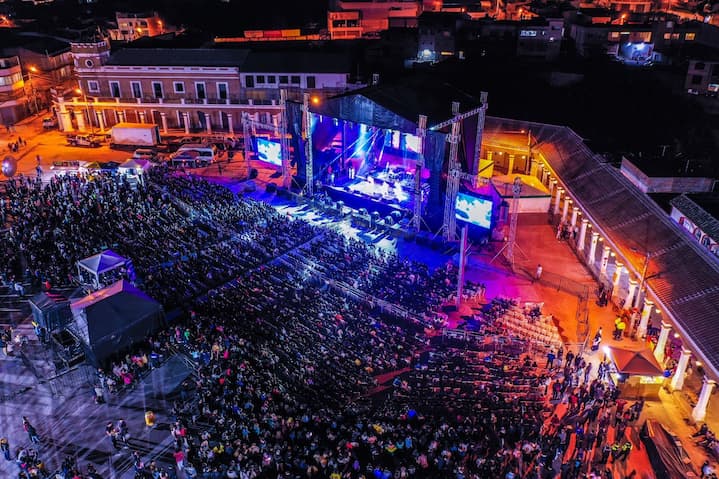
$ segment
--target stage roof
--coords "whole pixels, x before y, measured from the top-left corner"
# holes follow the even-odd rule
[[[715,378],[719,378],[719,329],[716,325],[719,314],[719,262],[645,194],[640,191],[602,156],[591,152],[578,135],[566,127],[493,117],[487,117],[485,127],[486,139],[496,133],[525,130],[530,132],[533,152],[542,156],[567,189],[569,194],[581,207],[609,246],[620,254],[635,278],[641,276],[646,253],[650,256],[645,283],[651,292],[650,296],[660,301],[663,314],[669,314],[682,336],[702,359]]]
[[[338,95],[330,99],[357,96],[361,96],[401,117],[406,121],[416,124],[420,115],[426,115],[428,119],[427,129],[428,128],[453,118],[451,107],[453,101],[459,102],[460,108],[460,113],[468,112],[481,106],[479,99],[466,93],[447,83],[439,83],[433,79],[420,76],[407,79],[399,83],[385,84],[381,83]]]

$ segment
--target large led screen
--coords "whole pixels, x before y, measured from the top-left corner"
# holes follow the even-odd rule
[[[262,138],[256,138],[256,144],[257,160],[265,162],[277,166],[282,166],[281,151],[281,146],[279,142],[277,142]]]
[[[469,195],[465,193],[458,193],[455,206],[455,215],[458,220],[473,224],[486,229],[490,229],[491,225],[492,211],[492,202],[487,199]]]

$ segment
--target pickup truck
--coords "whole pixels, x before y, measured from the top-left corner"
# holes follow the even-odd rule
[[[67,137],[67,144],[71,146],[86,147],[90,147],[95,148],[100,146],[102,142],[98,138],[88,135],[72,135]]]
[[[56,118],[54,117],[47,117],[42,120],[42,125],[44,129],[51,129],[56,128],[58,127],[58,123]]]

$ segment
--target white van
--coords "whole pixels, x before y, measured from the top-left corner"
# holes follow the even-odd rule
[[[172,164],[181,164],[188,167],[196,167],[207,166],[217,161],[218,157],[217,148],[213,145],[191,144],[183,144],[171,158]]]

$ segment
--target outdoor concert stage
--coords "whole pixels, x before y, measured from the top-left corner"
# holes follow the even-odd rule
[[[332,199],[355,209],[365,208],[385,216],[396,210],[411,215],[415,201],[422,201],[425,207],[429,191],[429,169],[422,168],[421,197],[415,199],[415,174],[421,152],[420,138],[414,135],[323,116],[317,114],[312,117],[314,157],[317,173],[317,180]]]
[[[478,160],[475,145],[477,141],[478,117],[482,105],[476,99],[447,85],[429,81],[409,81],[396,84],[378,84],[307,104],[305,114],[301,103],[287,102],[288,125],[297,168],[296,183],[301,186],[310,181],[315,191],[325,192],[333,201],[341,201],[348,207],[376,212],[383,217],[399,211],[407,218],[415,213],[417,202],[421,202],[421,217],[433,231],[441,226],[445,196],[448,160],[451,155],[449,139],[453,122],[461,125],[455,157],[463,171],[476,173]],[[418,189],[415,184],[418,164],[422,169]],[[311,150],[307,149],[307,139],[311,140]]]

